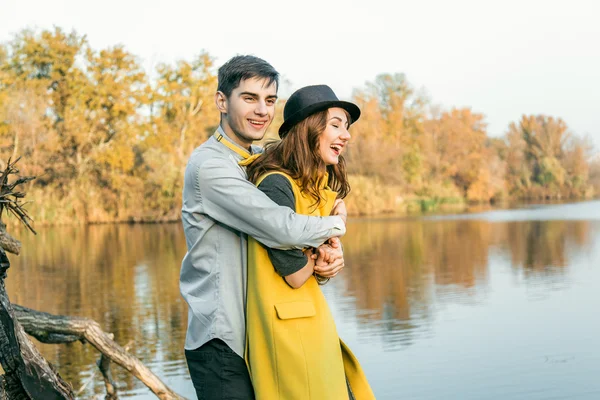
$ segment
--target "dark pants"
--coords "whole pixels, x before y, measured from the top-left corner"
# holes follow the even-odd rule
[[[255,398],[251,382],[245,361],[220,339],[214,339],[194,350],[185,350],[185,354],[192,381],[199,400],[251,400]]]

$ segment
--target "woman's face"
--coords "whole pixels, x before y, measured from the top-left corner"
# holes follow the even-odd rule
[[[349,123],[347,115],[345,110],[341,108],[330,108],[328,111],[326,128],[319,138],[319,154],[326,165],[333,165],[338,164],[340,156],[344,150],[347,143],[351,137],[348,131]]]

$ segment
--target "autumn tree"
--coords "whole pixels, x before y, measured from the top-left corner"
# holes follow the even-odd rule
[[[458,190],[461,196],[471,200],[488,201],[503,190],[502,177],[497,176],[498,169],[492,168],[501,163],[493,148],[488,147],[486,125],[483,114],[472,113],[470,109],[453,109],[431,118],[426,121],[422,143],[426,156],[428,183],[440,182],[442,185],[450,183]]]
[[[589,181],[592,186],[595,194],[600,194],[600,155],[596,154],[596,155],[591,161],[589,167]]]
[[[575,139],[563,120],[541,115],[536,116],[523,116],[519,123],[511,123],[507,135],[508,142],[507,159],[507,178],[509,189],[513,195],[521,197],[556,197],[576,195],[585,195],[589,188],[587,180],[587,164],[589,160],[587,154],[587,145]]]
[[[219,123],[219,115],[214,104],[214,96],[217,84],[217,77],[214,71],[214,61],[205,51],[195,58],[192,62],[180,61],[174,65],[160,64],[157,69],[158,76],[153,88],[149,95],[151,110],[151,118],[139,147],[143,155],[143,170],[139,175],[145,182],[145,193],[148,199],[147,207],[170,219],[176,218],[179,214],[183,181],[183,174],[187,160],[193,149],[205,141],[215,130]]]
[[[423,123],[427,101],[426,97],[414,89],[407,80],[404,74],[381,74],[372,82],[368,82],[365,89],[355,91],[353,98],[362,111],[361,118],[352,129],[353,141],[349,156],[351,173],[377,175],[391,182],[402,183],[415,189],[421,186],[424,170],[423,155],[419,139],[423,130]]]
[[[43,222],[161,221],[179,219],[184,168],[191,152],[214,132],[220,120],[214,102],[217,80],[215,62],[206,51],[189,61],[181,60],[173,64],[159,64],[150,78],[137,59],[121,45],[94,51],[85,36],[55,28],[38,32],[25,29],[0,48],[0,160],[20,155],[26,158],[23,173],[39,177],[26,188],[33,196],[46,198],[42,205],[34,205],[32,211]],[[433,107],[422,91],[416,90],[403,73],[380,75],[353,92],[353,99],[361,109],[361,119],[351,128],[352,139],[346,154],[355,202],[353,212],[394,211],[399,203],[442,202],[446,200],[493,201],[508,192],[512,197],[589,197],[592,193],[590,182],[597,178],[597,171],[591,167],[591,141],[572,135],[563,120],[545,116],[525,116],[517,123],[511,124],[505,139],[487,137],[485,116],[466,109],[443,110]],[[281,99],[270,131],[261,143],[278,138],[277,129],[281,123],[285,99]]]
[[[15,96],[3,108],[11,124],[3,133],[10,139],[10,151],[31,156],[34,172],[38,177],[37,185],[47,193],[53,193],[57,200],[56,206],[71,218],[87,221],[123,218],[121,208],[127,204],[127,191],[120,190],[130,185],[134,161],[133,144],[140,132],[140,115],[138,111],[144,104],[142,94],[147,78],[134,57],[121,47],[110,48],[97,53],[89,47],[86,38],[75,33],[66,34],[58,27],[53,31],[43,31],[39,36],[27,30],[16,37],[10,45],[7,57],[2,66],[4,87]]]

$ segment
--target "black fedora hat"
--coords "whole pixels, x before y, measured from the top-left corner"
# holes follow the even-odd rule
[[[360,110],[357,105],[350,102],[340,101],[330,87],[326,85],[315,85],[304,87],[293,93],[287,101],[284,108],[284,121],[279,130],[279,134],[282,139],[285,136],[292,126],[309,116],[317,112],[331,108],[336,107],[342,108],[348,112],[351,118],[350,123],[355,122],[360,116]]]

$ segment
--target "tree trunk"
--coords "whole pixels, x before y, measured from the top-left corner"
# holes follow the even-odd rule
[[[0,247],[0,364],[4,372],[0,389],[0,398],[11,400],[34,400],[43,399],[54,400],[74,398],[72,389],[42,356],[31,342],[16,318],[5,289],[4,282],[6,271],[10,264],[5,252]]]

